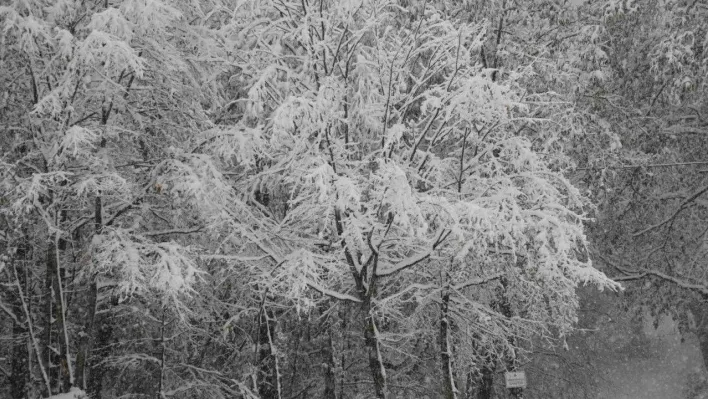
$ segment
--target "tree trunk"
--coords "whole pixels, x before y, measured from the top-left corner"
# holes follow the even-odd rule
[[[367,348],[369,365],[373,379],[376,397],[379,399],[387,399],[388,395],[385,368],[382,361],[377,329],[374,317],[371,311],[370,301],[366,301],[364,312],[365,318],[365,330],[364,334],[365,340],[365,344]]]
[[[52,349],[53,341],[53,325],[55,308],[54,303],[54,280],[57,273],[56,257],[52,255],[55,253],[54,243],[51,239],[45,255],[45,273],[44,290],[43,294],[44,298],[44,332],[41,343],[42,353],[42,360],[48,375],[51,392],[50,395],[53,394],[54,387],[59,377],[58,367],[60,360]]]
[[[67,392],[74,385],[73,369],[70,352],[70,343],[66,318],[67,309],[63,286],[63,282],[65,278],[65,269],[59,265],[59,251],[66,244],[60,241],[57,235],[50,246],[50,250],[47,254],[48,257],[52,257],[55,267],[56,276],[53,289],[55,295],[56,307],[56,319],[58,322],[58,343],[59,353],[57,356],[59,359],[59,380],[60,388],[62,393]]]
[[[442,294],[440,324],[440,343],[443,383],[443,399],[457,399],[457,391],[454,380],[454,371],[452,363],[452,351],[450,343],[450,332],[449,309],[450,294],[447,290]]]
[[[333,325],[328,330],[327,346],[325,350],[326,361],[325,380],[325,389],[323,397],[325,399],[337,399],[336,392],[336,371],[335,352],[333,336]]]
[[[52,393],[51,382],[42,358],[42,353],[38,339],[34,332],[31,315],[28,302],[24,297],[24,288],[20,282],[21,278],[13,261],[14,282],[17,292],[17,296],[20,302],[21,308],[26,322],[29,335],[30,343],[35,354],[44,385],[44,394],[51,397]]]
[[[86,322],[84,326],[84,333],[80,339],[76,362],[76,373],[77,385],[86,391],[88,382],[90,366],[89,358],[91,350],[91,340],[93,335],[94,325],[96,314],[97,286],[95,282],[90,284],[90,288],[88,296],[88,304],[85,309],[86,313]]]
[[[90,358],[92,347],[92,341],[94,328],[96,320],[96,315],[98,294],[97,283],[94,276],[90,285],[90,289],[88,297],[88,303],[85,309],[86,313],[84,328],[84,333],[80,339],[76,363],[76,377],[78,386],[87,391],[88,385],[89,373],[91,368],[90,363]],[[103,223],[102,218],[102,200],[99,194],[94,198],[94,234],[98,236],[101,232]]]
[[[103,388],[103,379],[107,370],[107,366],[100,362],[110,354],[109,346],[113,335],[110,312],[98,313],[98,309],[101,302],[98,283],[95,276],[89,301],[89,321],[86,327],[87,338],[81,342],[81,353],[83,357],[82,367],[79,378],[83,378],[87,393],[91,399],[100,398]],[[103,222],[103,211],[101,193],[99,192],[95,199],[94,212],[94,228],[96,236],[102,233]],[[95,366],[90,365],[92,357],[99,360]],[[113,298],[109,298],[108,307],[112,306]],[[101,148],[105,147],[105,138],[101,142]],[[95,338],[92,342],[95,327]]]
[[[160,333],[161,356],[160,361],[160,371],[158,383],[158,387],[155,395],[155,399],[160,399],[165,397],[164,393],[166,354],[165,332],[166,324],[166,316],[165,307],[163,303],[162,308],[161,326]]]
[[[12,352],[10,386],[10,397],[13,399],[25,399],[27,391],[27,384],[29,380],[30,371],[28,367],[28,355],[26,337],[27,333],[26,329],[19,323],[14,323],[12,331],[13,335],[12,348]],[[16,311],[17,307],[13,306],[13,313],[20,314]]]
[[[12,294],[8,295],[10,302],[10,309],[19,319],[13,322],[12,333],[13,338],[12,342],[10,372],[10,397],[13,399],[25,399],[27,392],[27,386],[30,374],[29,365],[28,336],[27,328],[20,322],[23,313],[22,304],[18,293],[13,293],[9,290]],[[26,284],[23,274],[18,274],[17,279],[18,285],[24,288]],[[18,258],[24,258],[24,254],[20,254],[18,249]]]
[[[708,326],[704,325],[697,332],[697,336],[699,341],[699,345],[702,356],[703,362],[704,360],[704,364],[708,369]]]
[[[263,305],[259,317],[258,349],[260,369],[258,379],[258,389],[260,397],[264,399],[281,399],[281,379],[277,355],[274,345],[275,327],[275,318],[273,312],[268,309],[267,311]]]
[[[699,346],[704,364],[708,369],[708,312],[703,301],[696,300],[688,306],[693,315],[696,325],[695,333],[699,342]]]
[[[492,399],[494,396],[493,382],[494,382],[494,370],[488,367],[484,367],[481,372],[482,375],[477,388],[477,399]]]
[[[113,336],[113,328],[111,321],[110,312],[105,312],[96,316],[96,323],[97,327],[95,335],[95,346],[94,350],[90,352],[90,358],[97,359],[98,363],[92,366],[89,371],[89,376],[87,384],[87,393],[90,399],[99,399],[102,397],[103,385],[103,380],[108,368],[105,364],[100,362],[110,356],[110,346]],[[109,301],[109,306],[112,306],[111,301]],[[101,302],[97,298],[97,303]]]

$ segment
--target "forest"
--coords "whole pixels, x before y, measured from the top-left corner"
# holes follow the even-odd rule
[[[708,366],[708,77],[708,4],[700,0],[5,0],[0,0],[0,397],[12,399],[196,399],[597,398],[602,387],[597,353],[619,357],[619,342],[607,338],[610,318],[657,325],[670,317],[682,337],[695,340],[702,361]],[[708,376],[702,368],[685,398],[708,394]],[[528,386],[506,389],[505,374],[524,371]]]

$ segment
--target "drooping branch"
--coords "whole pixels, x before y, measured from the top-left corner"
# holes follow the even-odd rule
[[[680,288],[698,293],[705,298],[708,298],[708,284],[703,284],[692,282],[686,278],[674,276],[668,274],[654,269],[634,268],[625,267],[601,255],[596,255],[605,263],[619,271],[622,275],[611,277],[610,278],[615,281],[627,281],[640,280],[649,277],[655,277],[669,282]]]

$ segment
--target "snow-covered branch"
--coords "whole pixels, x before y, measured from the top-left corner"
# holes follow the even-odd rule
[[[671,222],[685,209],[694,201],[699,197],[708,191],[708,186],[704,186],[695,192],[683,201],[681,203],[673,213],[662,221],[656,224],[647,227],[643,229],[632,234],[633,237],[637,237],[645,234],[651,231],[659,228]]]
[[[393,265],[389,265],[383,264],[384,267],[376,271],[376,277],[384,277],[389,276],[414,266],[423,261],[428,259],[441,243],[442,244],[451,233],[450,230],[443,229],[439,234],[432,246],[429,250],[409,257],[400,261]]]
[[[627,281],[640,280],[649,277],[655,277],[670,282],[680,288],[699,293],[702,296],[708,298],[708,284],[697,283],[683,277],[670,275],[661,271],[657,270],[641,268],[632,268],[621,266],[615,262],[614,262],[603,256],[598,256],[607,264],[624,274],[617,276],[611,276],[610,278],[615,281]]]
[[[322,286],[311,281],[308,281],[307,284],[308,286],[324,295],[337,299],[357,303],[361,303],[361,300],[357,298],[347,294],[341,293],[322,287]]]
[[[173,229],[158,231],[143,232],[141,235],[151,237],[166,235],[174,235],[172,234],[181,235],[185,235],[200,232],[204,230],[204,226],[198,226],[198,227],[183,229]]]
[[[505,274],[503,272],[499,272],[485,277],[475,279],[471,279],[461,283],[454,286],[454,290],[460,291],[471,286],[477,285],[481,285],[494,280],[501,278]]]

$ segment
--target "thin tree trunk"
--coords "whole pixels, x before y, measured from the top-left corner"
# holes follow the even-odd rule
[[[10,397],[13,399],[25,399],[27,392],[27,385],[30,377],[29,358],[30,353],[27,350],[27,336],[28,332],[27,327],[21,324],[19,315],[24,314],[20,296],[24,287],[27,285],[23,275],[18,274],[16,277],[19,292],[15,295],[9,295],[10,299],[10,308],[15,316],[17,315],[18,320],[14,320],[12,331],[13,338],[12,343],[10,371],[11,375],[10,380]],[[18,248],[17,258],[22,260],[25,256],[24,251]]]
[[[88,373],[88,382],[85,383],[87,393],[91,399],[100,399],[103,388],[103,379],[107,371],[107,366],[100,361],[104,359],[110,354],[110,349],[109,345],[113,335],[113,328],[111,324],[110,312],[98,313],[100,301],[100,294],[98,285],[98,281],[94,278],[91,297],[89,307],[92,311],[87,330],[87,334],[92,335],[95,327],[95,340],[92,341],[90,335],[84,343],[84,375]],[[103,211],[101,193],[99,192],[95,199],[95,205],[94,226],[96,235],[101,234],[103,226]],[[96,365],[92,365],[90,360],[94,358],[99,360]],[[105,137],[101,142],[101,148],[105,148]],[[112,300],[109,300],[107,305],[112,307]]]
[[[87,315],[86,322],[84,326],[84,333],[81,337],[79,343],[79,348],[76,361],[76,373],[77,385],[86,391],[89,374],[89,359],[91,347],[91,341],[96,313],[97,286],[95,282],[92,282],[90,286],[88,297],[88,305],[86,311]]]
[[[27,302],[24,297],[22,285],[20,283],[20,278],[16,268],[13,262],[13,269],[15,276],[14,280],[24,315],[26,320],[32,346],[34,349],[35,354],[45,387],[45,392],[46,396],[50,396],[52,394],[51,383],[46,369],[42,360],[42,353],[40,350],[38,341],[34,332],[31,316],[28,307]]]
[[[96,321],[97,326],[95,344],[94,348],[89,352],[91,357],[98,360],[97,364],[91,366],[87,386],[87,393],[91,399],[99,399],[102,397],[103,385],[103,380],[108,368],[102,361],[110,355],[110,345],[113,335],[113,329],[111,323],[110,311],[106,311],[101,314],[97,314]],[[100,301],[96,299],[97,306]],[[97,296],[100,294],[97,290]]]
[[[341,329],[343,336],[343,341],[341,345],[340,365],[343,371],[340,374],[339,398],[342,399],[344,398],[344,394],[345,378],[346,373],[344,371],[346,368],[346,353],[351,349],[349,338],[347,332],[347,315],[343,309],[340,313],[340,318],[342,321]],[[346,304],[342,307],[346,309]]]
[[[474,380],[473,373],[472,371],[467,371],[466,375],[465,392],[464,398],[467,399],[474,399],[474,388],[475,384]]]
[[[54,257],[54,261],[56,273],[56,278],[57,312],[60,329],[60,334],[62,335],[64,351],[64,358],[61,362],[60,373],[62,381],[68,382],[62,385],[66,393],[74,384],[74,375],[70,352],[70,344],[66,320],[66,304],[63,286],[63,277],[59,265],[59,237],[57,232],[53,244],[50,248],[55,251],[46,255]],[[66,381],[64,377],[69,378]]]
[[[262,399],[282,399],[281,378],[278,360],[273,337],[275,334],[275,320],[273,312],[262,306],[259,318],[259,332],[258,347],[260,370],[258,381],[258,391]]]
[[[335,352],[333,336],[333,326],[329,326],[328,333],[327,346],[325,350],[326,361],[325,380],[325,389],[323,397],[325,399],[337,399],[336,390],[336,371]]]
[[[28,361],[27,344],[26,340],[27,330],[21,323],[15,322],[12,329],[13,338],[12,343],[12,353],[10,373],[11,373],[10,382],[10,397],[13,399],[24,399],[26,396],[30,373]],[[16,315],[22,306],[13,304],[12,310]]]
[[[98,305],[98,286],[95,276],[92,280],[88,300],[86,324],[84,326],[84,333],[79,342],[79,348],[77,356],[76,373],[78,381],[78,385],[84,390],[88,390],[91,366],[90,360],[92,348],[92,340],[97,317],[96,316]],[[102,232],[103,223],[102,200],[100,195],[97,195],[94,200],[94,234],[98,235]]]
[[[388,393],[385,368],[383,364],[377,327],[371,309],[370,304],[365,305],[365,329],[364,334],[365,340],[365,344],[367,348],[369,366],[373,379],[376,397],[379,399],[387,399]]]
[[[165,332],[166,323],[165,320],[165,307],[163,303],[162,310],[160,338],[161,348],[160,370],[159,383],[157,391],[155,395],[156,399],[164,399],[165,397],[163,392],[164,388],[165,368],[166,353]]]
[[[59,376],[56,365],[60,362],[52,348],[53,342],[53,338],[52,334],[53,330],[54,312],[54,280],[56,276],[56,258],[52,255],[55,251],[53,241],[50,241],[45,257],[45,264],[44,301],[44,330],[43,339],[41,344],[42,350],[42,362],[44,363],[49,379],[50,387],[53,387]],[[50,391],[50,395],[55,392]]]
[[[454,380],[452,358],[452,352],[450,340],[450,331],[449,308],[450,294],[446,288],[442,295],[441,305],[440,328],[440,344],[443,380],[443,398],[448,399],[457,399],[457,391]]]

